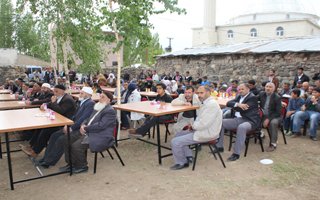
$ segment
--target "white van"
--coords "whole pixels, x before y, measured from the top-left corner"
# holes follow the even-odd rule
[[[27,71],[26,69],[26,71],[28,75],[29,80],[33,79],[34,77],[35,72],[37,72],[37,71],[40,73],[36,73],[40,76],[38,77],[41,81],[42,77],[42,67],[40,66],[34,66],[28,65],[30,66],[26,66]]]

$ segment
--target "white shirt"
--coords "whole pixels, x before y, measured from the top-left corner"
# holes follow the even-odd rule
[[[234,107],[237,107],[239,103],[240,105],[249,94],[250,92],[244,96],[241,96],[241,97],[238,104],[237,102]],[[240,113],[241,112],[235,112],[235,116],[238,118],[242,117]]]

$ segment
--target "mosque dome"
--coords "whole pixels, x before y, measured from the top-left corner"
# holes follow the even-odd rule
[[[307,19],[311,21],[317,25],[320,18],[314,13],[316,13],[311,4],[306,1],[300,0],[247,0],[245,4],[246,9],[241,12],[242,14],[234,18],[229,21],[230,24],[246,24],[259,23],[280,21],[291,20]]]

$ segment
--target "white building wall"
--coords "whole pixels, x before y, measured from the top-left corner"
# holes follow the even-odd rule
[[[306,20],[301,20],[297,21],[278,22],[270,23],[256,24],[244,25],[224,26],[220,26],[217,28],[218,32],[218,44],[232,44],[244,42],[258,41],[261,40],[278,39],[288,37],[297,37],[315,35],[319,35],[320,31],[319,27],[318,27]],[[283,27],[284,31],[284,36],[280,36],[280,37],[276,35],[276,30],[279,26]],[[251,37],[250,31],[254,27],[257,31],[257,37]],[[227,33],[229,29],[233,31],[233,38],[229,38]]]

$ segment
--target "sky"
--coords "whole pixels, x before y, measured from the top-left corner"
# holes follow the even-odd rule
[[[203,4],[204,0],[179,0],[179,7],[186,9],[187,13],[186,15],[166,14],[151,16],[150,20],[154,27],[153,33],[159,33],[160,43],[164,49],[169,46],[169,37],[173,38],[171,42],[172,47],[173,51],[181,50],[192,46],[192,28],[202,27],[203,23]],[[256,2],[260,0],[217,0],[217,11],[216,15],[217,25],[227,24],[225,23],[230,19],[246,12],[251,11],[250,5],[251,1],[255,1]],[[300,5],[302,8],[320,16],[320,0],[302,0],[303,3]]]

